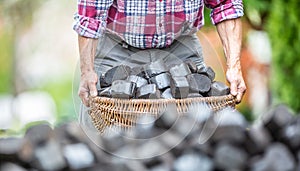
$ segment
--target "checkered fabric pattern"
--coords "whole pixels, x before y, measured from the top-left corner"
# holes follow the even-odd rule
[[[148,48],[162,48],[171,45],[174,40],[181,35],[196,33],[204,24],[203,11],[204,5],[212,9],[211,14],[211,20],[214,25],[225,20],[237,18],[243,16],[243,7],[242,0],[78,0],[78,11],[75,16],[74,30],[81,36],[92,38],[99,38],[106,32],[116,35],[122,40],[132,46],[143,49]]]

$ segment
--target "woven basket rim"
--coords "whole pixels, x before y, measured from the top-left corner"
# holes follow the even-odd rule
[[[227,100],[231,100],[235,102],[236,104],[236,97],[230,94],[221,96],[201,97],[195,97],[191,98],[175,99],[176,98],[168,99],[127,99],[115,98],[99,96],[94,97],[90,97],[90,103],[94,103],[98,101],[115,101],[122,102],[127,103],[125,102],[138,103],[151,103],[156,102],[154,103],[165,102],[172,102],[179,103],[185,101],[205,102],[210,102]]]

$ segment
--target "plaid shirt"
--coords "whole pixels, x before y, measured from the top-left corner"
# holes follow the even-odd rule
[[[204,24],[203,11],[204,5],[212,9],[211,14],[211,20],[214,25],[224,20],[237,18],[243,16],[243,7],[242,0],[78,0],[78,11],[75,15],[75,19],[74,30],[81,36],[92,38],[100,38],[104,33],[106,31],[112,34],[116,35],[128,44],[135,47],[143,49],[148,48],[162,48],[170,45],[175,39],[181,35],[191,34],[197,32]]]

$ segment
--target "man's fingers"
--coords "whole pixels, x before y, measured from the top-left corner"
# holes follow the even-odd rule
[[[239,87],[238,92],[236,97],[237,103],[240,103],[244,94],[246,90],[246,88],[245,84],[243,84]]]
[[[88,97],[82,99],[83,104],[87,107],[89,107],[89,101]]]
[[[236,102],[239,103],[240,103],[244,94],[245,90],[240,90],[242,91],[239,91],[236,97]]]
[[[96,73],[94,72],[87,72],[89,73],[82,74],[81,77],[80,85],[79,89],[78,94],[80,97],[82,101],[85,106],[89,107],[89,96],[96,97],[98,93],[96,86],[98,79],[98,77]]]
[[[85,94],[87,95],[81,96],[80,97],[82,101],[85,106],[89,107],[89,105],[88,100],[89,102],[88,97],[88,93]]]
[[[89,90],[90,90],[89,94],[93,97],[97,96],[97,92],[98,94],[96,86],[96,82],[90,82],[89,85]]]
[[[88,98],[88,94],[89,96],[88,91],[85,90],[87,89],[80,88],[79,90],[79,94],[78,92],[80,98],[81,98],[82,101],[85,106],[89,107]]]
[[[237,103],[240,103],[242,99],[243,95],[243,93],[238,93],[237,98]]]
[[[230,92],[233,96],[237,96],[238,92],[237,91],[237,85],[236,81],[232,81],[234,82],[231,82],[230,87]]]
[[[226,75],[227,79],[230,84],[230,93],[234,96],[236,97],[236,103],[240,103],[245,92],[246,88],[245,83],[243,79],[242,73],[239,67],[235,67],[237,68],[229,68],[226,73]]]

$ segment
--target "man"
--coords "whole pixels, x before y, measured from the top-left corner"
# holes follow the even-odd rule
[[[211,16],[212,21],[216,26],[222,42],[227,62],[226,78],[230,84],[231,94],[236,96],[237,102],[240,102],[246,89],[241,70],[240,60],[241,46],[241,22],[240,18],[243,14],[243,9],[242,0],[78,0],[78,12],[75,17],[75,21],[74,29],[79,35],[80,66],[81,70],[81,78],[79,90],[79,95],[84,105],[88,106],[88,96],[97,96],[97,88],[99,88],[99,75],[103,73],[110,68],[122,63],[132,66],[142,65],[146,63],[159,59],[163,59],[168,65],[174,62],[173,58],[181,60],[192,59],[197,65],[197,67],[205,67],[203,60],[201,46],[194,33],[200,29],[204,24],[203,11],[204,5],[212,9]]]

